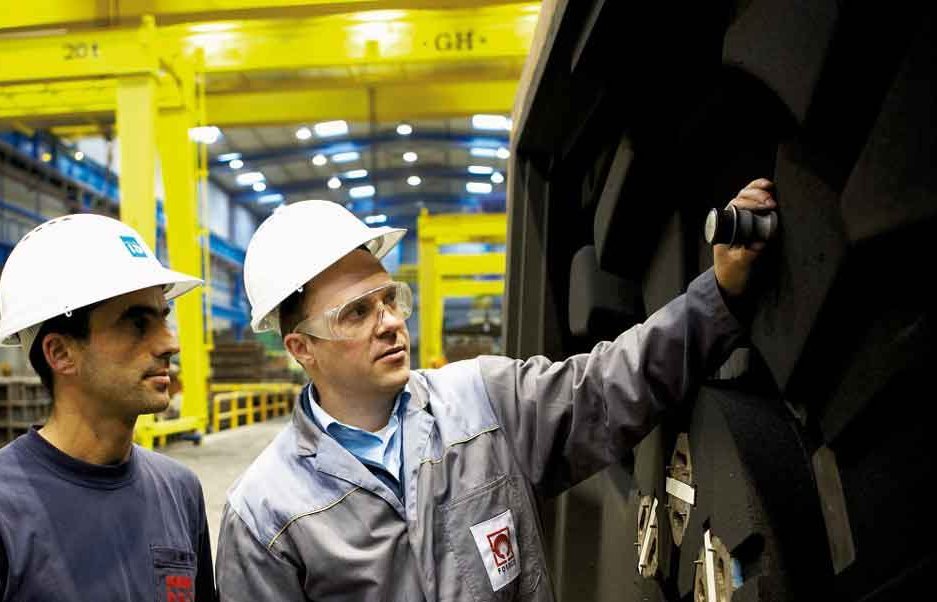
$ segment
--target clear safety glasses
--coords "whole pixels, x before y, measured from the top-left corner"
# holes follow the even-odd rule
[[[373,332],[377,324],[382,323],[385,311],[397,318],[405,320],[412,314],[413,297],[411,289],[406,283],[392,282],[357,296],[341,305],[330,309],[321,314],[305,319],[296,326],[293,332],[306,334],[327,340],[343,340],[364,338]]]

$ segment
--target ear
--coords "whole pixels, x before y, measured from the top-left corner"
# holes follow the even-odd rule
[[[289,333],[284,338],[284,345],[293,358],[305,368],[313,366],[316,362],[313,344],[309,336],[296,333]]]
[[[41,343],[44,356],[46,361],[54,374],[67,375],[73,375],[77,372],[78,366],[78,358],[77,347],[74,340],[64,335],[56,333],[49,333],[43,339]]]

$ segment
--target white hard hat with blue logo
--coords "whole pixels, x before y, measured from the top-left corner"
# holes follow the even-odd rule
[[[100,215],[76,214],[52,219],[38,226],[23,237],[13,249],[0,275],[0,344],[7,346],[23,345],[28,348],[43,322],[86,306],[128,293],[155,286],[163,286],[167,301],[199,286],[203,282],[198,278],[167,269],[158,260],[136,231],[120,221]]]

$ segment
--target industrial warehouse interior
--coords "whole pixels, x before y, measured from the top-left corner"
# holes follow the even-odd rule
[[[932,232],[937,223],[937,10],[929,4],[870,5],[830,0],[753,0],[679,5],[621,0],[42,0],[3,4],[0,25],[0,600],[289,600],[699,602],[884,601],[929,599],[927,579],[937,568],[937,529],[926,513],[926,480],[937,468],[931,445],[937,410],[927,377],[937,356],[937,308],[931,288]]]

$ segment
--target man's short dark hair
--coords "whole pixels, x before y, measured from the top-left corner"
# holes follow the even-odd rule
[[[44,355],[42,342],[46,335],[53,333],[65,335],[80,341],[87,341],[90,334],[90,318],[92,311],[101,304],[97,303],[72,311],[70,316],[59,315],[44,322],[34,340],[28,353],[30,363],[51,396],[53,395],[53,373]]]
[[[304,289],[295,291],[280,304],[278,313],[280,333],[283,337],[292,332],[295,328],[305,317],[304,313],[305,287]]]

